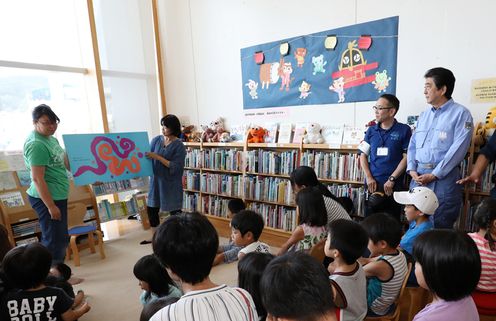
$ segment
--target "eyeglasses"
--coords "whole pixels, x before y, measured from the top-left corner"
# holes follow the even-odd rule
[[[376,106],[372,106],[372,109],[376,111],[386,110],[394,108],[395,107],[388,107]]]

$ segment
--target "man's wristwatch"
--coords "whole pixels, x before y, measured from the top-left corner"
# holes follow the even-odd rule
[[[396,178],[395,177],[391,175],[390,177],[389,175],[388,181],[395,182]]]

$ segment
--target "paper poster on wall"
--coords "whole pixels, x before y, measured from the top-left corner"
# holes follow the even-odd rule
[[[9,171],[23,170],[26,169],[24,161],[23,152],[24,151],[0,151],[0,172]]]
[[[479,103],[496,102],[496,78],[489,78],[487,79],[478,79],[472,81],[471,96],[471,102],[475,103]]]
[[[129,132],[125,133],[99,134],[81,134],[63,135],[63,138],[71,169],[72,174],[76,185],[84,185],[96,182],[105,182],[122,180],[137,177],[148,176],[152,175],[152,170],[151,161],[145,158],[145,152],[150,150],[148,135],[146,132]]]
[[[302,105],[329,104],[364,101],[375,101],[381,94],[388,93],[396,94],[396,75],[399,17],[392,17],[375,21],[363,23],[291,38],[241,49],[242,85],[244,109]]]

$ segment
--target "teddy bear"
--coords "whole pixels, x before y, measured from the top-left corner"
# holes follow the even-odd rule
[[[213,136],[210,141],[211,142],[219,142],[222,134],[225,132],[226,132],[224,125],[223,119],[219,117],[219,118],[213,121],[210,126],[214,131],[215,132]]]
[[[257,126],[253,126],[249,129],[248,134],[248,143],[263,143],[264,141],[264,137],[266,133],[266,131],[264,128]]]
[[[232,140],[232,139],[229,133],[227,132],[223,132],[220,136],[220,137],[219,141],[223,143],[231,142]]]
[[[182,125],[181,128],[181,133],[179,138],[184,142],[188,142],[191,141],[190,138],[193,132],[195,126],[193,125],[186,126]]]
[[[306,133],[304,136],[303,142],[306,144],[322,144],[324,141],[323,137],[321,134],[321,127],[319,124],[315,123],[309,123],[306,127]]]
[[[210,142],[216,133],[212,128],[206,125],[202,125],[201,128],[202,128],[201,141],[206,142]]]

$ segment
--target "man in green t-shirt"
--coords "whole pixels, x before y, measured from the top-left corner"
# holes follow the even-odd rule
[[[53,136],[60,120],[49,106],[43,104],[36,107],[32,112],[34,131],[30,133],[24,145],[24,158],[26,166],[31,173],[32,182],[27,191],[29,202],[38,215],[42,234],[41,243],[52,253],[52,264],[63,263],[68,242],[67,213],[67,202],[69,191],[69,182],[66,171],[68,164],[64,151],[59,144],[57,139]]]

